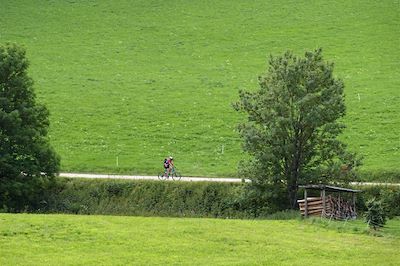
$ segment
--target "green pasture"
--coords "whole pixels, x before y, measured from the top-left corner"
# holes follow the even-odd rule
[[[156,218],[105,216],[41,215],[15,214],[0,214],[0,246],[2,255],[0,261],[0,265],[160,265],[170,264],[181,265],[225,265],[229,264],[242,265],[390,265],[396,265],[400,259],[398,248],[400,244],[400,220],[391,220],[386,228],[376,236],[364,233],[366,225],[360,221],[343,223],[333,222],[334,226],[327,226],[323,223],[295,220],[231,220],[209,219]]]
[[[173,155],[180,170],[184,175],[225,176],[236,176],[237,162],[244,157],[235,127],[244,117],[233,110],[230,104],[238,99],[238,89],[257,89],[257,77],[265,71],[269,54],[278,55],[289,49],[298,54],[319,47],[323,47],[325,60],[336,62],[335,74],[345,82],[347,113],[345,120],[347,127],[343,139],[352,149],[365,156],[363,170],[368,172],[397,171],[400,166],[400,95],[399,91],[400,79],[400,1],[375,1],[353,0],[331,1],[235,1],[229,0],[207,1],[150,1],[146,0],[96,1],[14,1],[0,0],[0,43],[15,42],[24,46],[31,64],[30,74],[34,81],[39,101],[47,105],[51,113],[50,140],[62,158],[62,171],[74,171],[116,173],[157,174],[164,156]],[[158,251],[167,250],[167,246],[158,246]],[[271,255],[258,254],[260,260]],[[241,254],[246,251],[232,248]]]

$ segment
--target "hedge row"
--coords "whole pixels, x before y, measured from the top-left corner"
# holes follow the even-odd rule
[[[47,191],[40,205],[35,211],[41,212],[60,213],[92,214],[130,215],[153,216],[226,217],[243,217],[246,215],[237,206],[236,201],[240,196],[243,186],[242,184],[208,183],[174,182],[144,181],[110,180],[59,179],[57,185]]]
[[[369,187],[365,186],[363,187],[359,187],[356,189],[361,189],[363,193],[359,193],[357,203],[358,209],[362,211],[367,210],[365,205],[368,200],[372,198],[376,198],[377,200],[381,200],[384,208],[389,218],[396,216],[400,216],[400,186],[369,186]]]
[[[400,171],[396,171],[392,170],[393,171],[360,171],[359,173],[359,177],[360,181],[369,182],[383,182],[396,183],[400,183]]]
[[[65,179],[59,178],[55,185],[47,189],[40,202],[29,207],[29,212],[58,213],[93,214],[120,215],[161,216],[196,217],[243,218],[251,218],[264,217],[281,210],[285,210],[287,200],[284,188],[272,191],[254,191],[246,189],[246,184],[237,184],[206,182],[175,182],[112,180]],[[382,200],[389,216],[400,216],[400,187],[363,187],[363,192],[358,195],[357,206],[359,211],[365,210],[365,202],[370,198],[375,197]]]

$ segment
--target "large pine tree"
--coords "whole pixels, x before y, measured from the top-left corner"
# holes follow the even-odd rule
[[[6,209],[10,211],[19,211],[36,199],[41,188],[58,172],[60,159],[51,146],[47,136],[49,124],[49,113],[45,106],[36,102],[32,79],[27,74],[29,64],[24,49],[14,44],[8,44],[0,47],[0,209]]]

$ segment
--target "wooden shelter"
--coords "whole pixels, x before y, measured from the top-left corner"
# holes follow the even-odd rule
[[[348,219],[354,219],[357,217],[356,208],[356,193],[361,192],[361,190],[357,190],[332,186],[328,185],[303,185],[298,188],[304,188],[304,199],[298,200],[299,207],[302,214],[306,217],[310,215],[324,217],[332,219],[341,219],[339,220]],[[320,191],[320,197],[308,197],[308,191],[314,190]],[[346,194],[350,194],[350,200],[349,197],[343,197],[344,192]]]

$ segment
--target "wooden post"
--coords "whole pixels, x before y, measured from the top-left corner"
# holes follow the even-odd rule
[[[308,205],[307,194],[307,190],[306,187],[304,191],[305,205],[305,213],[304,211],[305,217],[308,217]]]
[[[356,216],[356,196],[354,192],[352,192],[352,196],[353,206],[354,213]]]
[[[321,191],[322,193],[323,209],[322,216],[325,217],[326,215],[326,197],[325,188]]]

